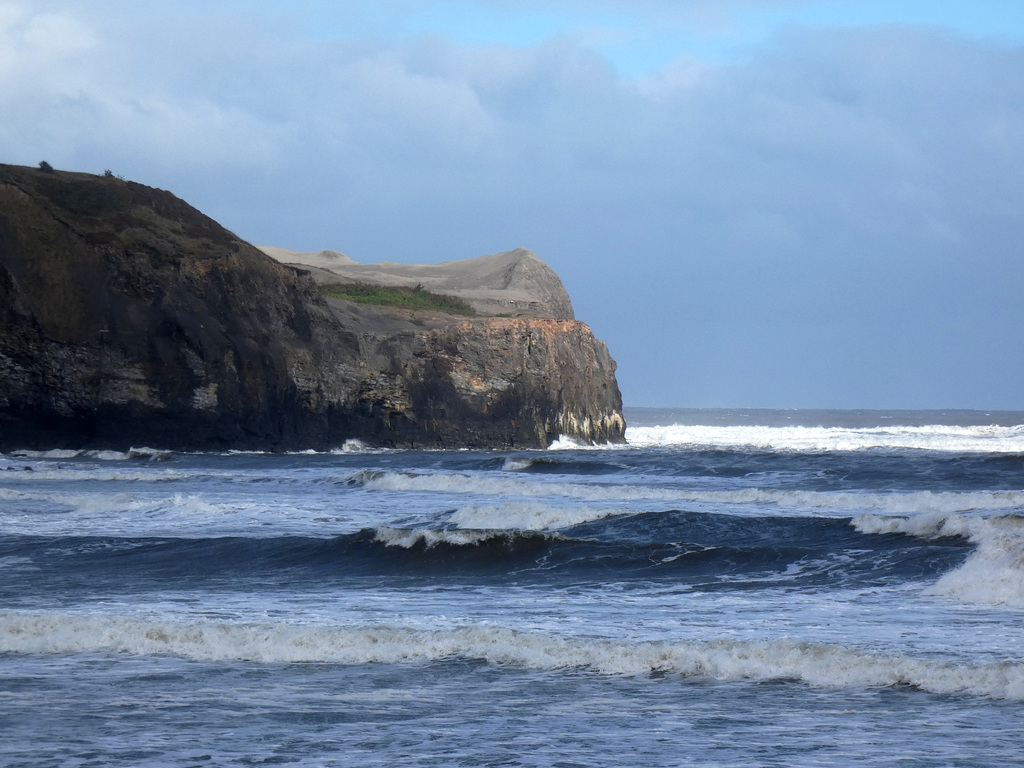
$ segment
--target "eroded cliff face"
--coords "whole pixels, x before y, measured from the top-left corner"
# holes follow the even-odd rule
[[[541,447],[562,433],[587,441],[622,440],[621,405],[610,356],[585,325],[569,321],[493,318],[347,326],[343,313],[323,299],[309,275],[274,261],[166,191],[107,177],[0,166],[0,449],[150,446],[183,449],[261,448],[268,449],[333,448],[352,438],[380,445],[447,447]]]
[[[488,318],[446,325],[433,330],[363,338],[362,361],[364,372],[359,401],[377,403],[383,419],[400,439],[419,444],[519,447],[545,446],[562,435],[586,443],[622,441],[625,426],[621,413],[621,400],[614,376],[615,364],[605,347],[584,323],[533,318]]]

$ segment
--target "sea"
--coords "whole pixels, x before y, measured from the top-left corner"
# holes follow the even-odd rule
[[[0,766],[122,766],[986,766],[1024,765],[1024,413],[968,411],[826,411],[627,409],[627,445],[584,448],[565,439],[537,452],[377,450],[353,441],[321,453],[178,453],[142,446],[128,451],[13,451],[0,456]]]

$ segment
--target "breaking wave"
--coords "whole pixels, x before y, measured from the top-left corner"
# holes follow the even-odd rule
[[[193,535],[199,532],[235,532],[251,528],[260,511],[250,502],[235,500],[230,502],[214,501],[194,493],[140,494],[125,492],[69,492],[61,490],[22,490],[14,488],[0,488],[0,502],[10,502],[0,507],[0,524],[4,533],[29,535],[36,534],[64,535],[73,534],[90,536],[130,532],[135,535],[151,535],[165,533],[180,535],[186,531]],[[61,514],[37,514],[35,509],[61,509]]]
[[[619,513],[613,510],[607,510],[573,507],[554,507],[544,504],[507,502],[497,506],[462,506],[450,515],[449,522],[462,529],[522,530],[533,531],[554,530],[573,526],[605,518]]]
[[[44,451],[30,450],[15,450],[6,455],[19,458],[68,460],[76,458],[88,458],[106,461],[123,461],[137,459],[162,460],[171,456],[173,451],[144,447],[132,447],[126,451],[102,450],[53,449]]]
[[[651,486],[572,482],[543,482],[524,477],[490,477],[457,473],[361,472],[347,477],[344,482],[351,485],[361,485],[370,490],[406,492],[427,492],[530,497],[557,497],[596,502],[660,501],[664,502],[746,506],[751,505],[772,505],[783,509],[806,510],[832,510],[842,513],[857,511],[873,511],[891,514],[929,512],[951,513],[975,510],[1001,510],[1024,509],[1024,491],[933,492],[929,491],[873,493],[846,491],[812,491],[754,488],[718,491],[675,488],[665,485]]]
[[[577,670],[605,675],[664,676],[721,681],[794,681],[821,688],[851,688],[908,686],[938,694],[964,694],[1024,701],[1024,665],[1020,662],[969,664],[897,654],[872,653],[843,646],[800,642],[715,639],[703,642],[632,641],[543,635],[484,624],[434,630],[387,626],[311,626],[259,623],[241,624],[206,621],[156,622],[128,617],[0,610],[0,652],[26,654],[116,653],[140,656],[171,655],[198,661],[242,661],[264,663],[402,664],[464,659],[544,671]]]
[[[821,452],[828,451],[855,451],[873,449],[912,449],[967,453],[1011,453],[1024,454],[1024,425],[1010,426],[903,426],[856,428],[839,427],[670,425],[627,427],[626,437],[629,445],[635,447],[676,446]]]
[[[150,469],[110,468],[86,464],[79,464],[66,466],[46,464],[28,465],[31,471],[25,471],[4,473],[3,482],[74,481],[101,482],[132,482],[147,483],[172,482],[198,478],[204,475],[171,469],[154,470]]]
[[[928,590],[929,594],[946,597],[970,604],[1004,605],[1011,608],[1024,609],[1024,515],[1009,515],[986,517],[961,515],[923,514],[911,517],[887,517],[863,514],[852,521],[855,528],[862,533],[882,534],[901,533],[927,539],[958,537],[970,541],[976,547],[961,566],[945,574]]]
[[[511,544],[517,537],[505,530],[456,530],[425,528],[409,529],[381,527],[374,531],[374,540],[389,547],[398,547],[409,549],[419,546],[430,548],[440,545],[459,546],[475,546],[497,539],[504,540]]]
[[[204,515],[213,514],[221,515],[236,512],[247,507],[244,503],[225,504],[209,502],[196,495],[176,493],[166,497],[155,498],[138,498],[129,493],[77,494],[68,494],[59,492],[29,491],[0,488],[0,500],[21,501],[43,501],[74,508],[81,512],[93,512],[106,515],[121,513],[151,515],[172,510],[179,513]]]

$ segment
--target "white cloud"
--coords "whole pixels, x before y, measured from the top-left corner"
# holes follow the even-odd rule
[[[161,88],[148,79],[146,69],[131,67],[146,57],[144,34],[122,50],[115,46],[128,41],[112,39],[101,27],[102,20],[88,21],[66,11],[37,12],[21,5],[0,5],[0,110],[7,116],[0,124],[0,150],[10,158],[24,161],[37,156],[96,170],[116,160],[134,162],[150,157],[172,166],[188,165],[198,172],[220,165],[252,167],[274,162],[282,128],[267,125],[246,111],[218,103],[202,94],[189,95]],[[178,40],[182,53],[187,56],[187,41]],[[162,65],[172,69],[176,62],[167,60]]]
[[[34,13],[24,6],[11,4],[0,5],[0,80],[5,86],[5,91],[39,88],[68,95],[76,95],[88,79],[88,67],[82,68],[75,65],[97,47],[96,31],[88,24],[67,13]]]
[[[400,39],[315,39],[254,23],[240,31],[226,19],[206,26],[187,16],[158,33],[144,18],[0,7],[0,151],[8,161],[53,163],[85,170],[107,168],[146,183],[171,188],[247,238],[298,249],[337,248],[359,258],[426,260],[471,256],[521,245],[535,248],[563,274],[580,313],[613,343],[643,335],[642,318],[659,311],[660,346],[667,348],[697,331],[715,335],[723,349],[705,353],[717,362],[779,335],[790,358],[825,343],[820,318],[827,317],[834,337],[861,350],[848,359],[869,359],[872,346],[885,350],[886,322],[911,311],[921,348],[941,346],[922,335],[942,325],[941,303],[961,289],[1003,308],[1002,292],[1024,288],[1012,258],[1024,219],[1024,51],[910,28],[828,31],[791,29],[748,60],[717,66],[685,57],[645,78],[621,78],[601,55],[568,37],[557,37],[533,46],[465,45],[432,35]],[[990,330],[1012,347],[1006,328],[1024,325],[1024,309],[990,322],[979,303],[959,312],[966,328]],[[642,386],[630,376],[644,344],[629,342],[619,363],[625,386]],[[611,326],[602,323],[624,302],[630,308]],[[856,372],[836,370],[835,389]],[[735,398],[755,385],[736,380]]]

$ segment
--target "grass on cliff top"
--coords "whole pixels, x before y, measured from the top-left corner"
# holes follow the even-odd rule
[[[344,299],[361,303],[404,307],[414,309],[429,309],[463,315],[472,316],[476,314],[472,307],[465,301],[454,296],[429,292],[419,285],[413,288],[357,283],[335,283],[323,284],[319,286],[321,293],[328,297]]]

